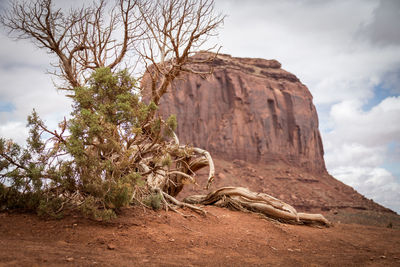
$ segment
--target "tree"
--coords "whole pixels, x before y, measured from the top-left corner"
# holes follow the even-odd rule
[[[207,189],[214,177],[214,165],[209,152],[198,148],[181,145],[175,133],[176,117],[172,115],[164,121],[156,112],[161,98],[167,91],[174,79],[184,72],[203,74],[212,71],[207,69],[203,73],[190,67],[194,64],[213,60],[216,54],[208,53],[205,61],[191,55],[198,52],[223,22],[224,17],[215,13],[213,0],[169,0],[161,1],[143,0],[116,0],[114,6],[109,6],[105,0],[100,0],[91,6],[71,10],[67,13],[60,9],[56,9],[51,0],[36,0],[32,2],[13,2],[9,10],[0,17],[1,22],[15,39],[29,39],[37,46],[56,56],[53,73],[63,82],[57,88],[66,91],[73,101],[73,111],[69,120],[64,119],[59,125],[59,131],[48,129],[35,111],[27,118],[30,131],[27,148],[22,148],[10,140],[0,139],[0,201],[9,208],[21,207],[35,210],[42,214],[57,216],[67,208],[78,208],[87,215],[97,218],[111,218],[122,207],[134,202],[158,208],[162,205],[178,212],[177,207],[185,206],[203,214],[202,209],[192,204],[178,201],[175,197],[187,183],[195,183],[195,171],[208,166],[210,170]],[[247,206],[243,199],[261,202],[258,198],[249,199],[250,194],[243,191],[222,190],[224,196],[234,199],[228,194],[243,196],[235,200],[237,205],[254,209],[254,205]],[[263,204],[276,211],[280,207],[265,196]],[[140,69],[137,80],[130,76],[136,70],[128,64],[133,61]],[[194,203],[208,202],[209,198],[198,198]],[[44,133],[51,136],[46,141],[43,137]],[[293,213],[293,207],[284,211]],[[296,215],[289,218],[300,218]]]
[[[210,182],[214,174],[212,160],[208,152],[197,148],[181,146],[173,131],[177,119],[171,115],[165,122],[156,114],[157,106],[162,95],[166,93],[168,85],[182,72],[192,71],[186,67],[192,55],[214,32],[223,21],[223,16],[214,14],[213,1],[174,0],[158,1],[117,0],[110,8],[104,0],[99,0],[92,6],[71,10],[67,13],[55,8],[51,0],[37,0],[33,2],[13,2],[10,9],[1,17],[1,22],[9,31],[10,35],[17,39],[29,39],[37,46],[56,56],[53,73],[64,82],[58,88],[67,92],[74,102],[72,118],[61,122],[59,131],[52,131],[46,127],[34,110],[27,122],[31,129],[26,150],[11,141],[2,139],[0,143],[2,190],[2,201],[11,201],[8,206],[24,206],[20,200],[35,195],[32,207],[47,213],[55,213],[62,210],[66,204],[79,206],[92,215],[110,216],[113,212],[135,200],[141,202],[149,198],[157,198],[167,206],[172,202],[185,205],[173,198],[182,188],[184,183],[194,182],[194,171],[210,165]],[[129,59],[142,64],[142,70],[149,74],[151,82],[151,97],[146,105],[142,100],[142,90],[125,69]],[[45,142],[41,139],[44,132],[52,136]],[[103,214],[93,207],[102,206]]]

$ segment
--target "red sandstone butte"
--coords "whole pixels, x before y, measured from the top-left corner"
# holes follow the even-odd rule
[[[206,66],[191,66],[198,69],[203,69],[213,68],[213,73],[205,77],[187,74],[182,76],[174,82],[171,89],[174,92],[164,95],[160,103],[160,114],[176,114],[178,121],[177,133],[182,143],[194,145],[206,149],[216,156],[226,159],[238,159],[256,163],[266,163],[272,161],[283,161],[306,169],[313,172],[326,172],[323,156],[323,148],[318,127],[318,116],[312,101],[312,96],[306,86],[300,82],[296,76],[282,69],[279,61],[254,58],[238,58],[220,54]]]
[[[204,76],[193,74],[184,74],[177,78],[160,101],[159,114],[165,118],[172,114],[176,114],[178,122],[177,133],[181,144],[193,145],[210,151],[215,163],[217,175],[211,190],[224,186],[243,186],[257,192],[263,192],[279,198],[301,210],[335,210],[339,209],[368,210],[391,212],[387,209],[366,198],[350,187],[337,180],[327,173],[323,156],[324,152],[318,127],[318,116],[312,101],[312,96],[307,87],[294,75],[282,69],[279,61],[254,58],[238,58],[220,54],[213,60],[207,63],[191,63],[188,67],[197,71],[213,70],[212,74]],[[191,185],[185,187],[180,196],[205,193],[201,186]],[[196,62],[209,58],[211,54],[198,54],[188,60]],[[200,174],[195,177],[200,185],[204,185],[207,174]],[[143,83],[145,99],[148,93],[145,76]]]

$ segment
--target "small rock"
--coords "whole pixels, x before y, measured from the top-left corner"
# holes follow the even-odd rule
[[[386,256],[383,255],[379,257],[382,259],[386,259]]]
[[[226,175],[222,173],[219,173],[218,176],[219,179],[225,179],[226,177]]]
[[[176,240],[172,238],[168,240],[171,242],[174,242]]]
[[[77,227],[79,225],[75,223],[74,222],[73,227]]]
[[[107,247],[109,250],[113,250],[117,247],[113,244],[108,244]]]
[[[65,261],[71,262],[75,259],[73,257],[69,257],[65,259],[67,260]]]

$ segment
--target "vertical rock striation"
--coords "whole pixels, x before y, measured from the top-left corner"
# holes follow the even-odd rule
[[[318,119],[316,110],[312,102],[312,96],[306,86],[300,82],[296,76],[282,69],[279,61],[250,58],[237,58],[226,55],[218,55],[208,66],[192,64],[192,69],[203,70],[212,67],[214,72],[206,77],[195,75],[184,75],[174,82],[170,89],[174,93],[164,95],[160,104],[160,113],[164,115],[176,113],[178,121],[177,133],[182,143],[191,144],[208,150],[215,156],[230,160],[237,159],[255,163],[267,163],[273,161],[282,161],[305,169],[315,173],[322,173],[326,172],[323,156],[324,152],[318,127]],[[195,57],[205,57],[200,54]]]

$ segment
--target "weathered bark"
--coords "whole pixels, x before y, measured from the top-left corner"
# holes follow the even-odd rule
[[[256,193],[242,187],[224,187],[205,195],[197,195],[191,196],[185,199],[184,202],[192,204],[214,205],[222,207],[228,207],[236,210],[256,212],[281,221],[291,223],[314,224],[329,226],[330,222],[321,214],[317,214],[297,213],[296,209],[288,204],[281,201],[273,197],[263,193]]]

